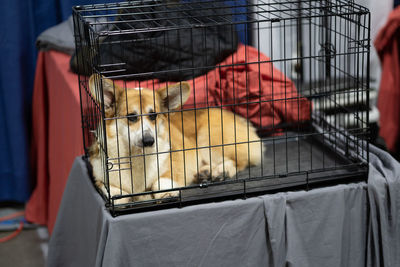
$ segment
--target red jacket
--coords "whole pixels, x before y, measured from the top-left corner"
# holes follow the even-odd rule
[[[217,67],[206,74],[189,81],[192,88],[192,93],[183,108],[187,108],[226,105],[227,108],[249,119],[256,127],[275,126],[282,122],[295,123],[310,120],[312,107],[310,101],[298,94],[297,90],[293,82],[274,66],[270,59],[265,55],[253,47],[240,44],[237,51],[216,66]],[[166,82],[158,82],[157,80],[141,81],[142,82],[133,81],[127,82],[125,86],[122,81],[117,81],[121,86],[134,87],[141,87],[153,89],[158,89],[166,86]]]

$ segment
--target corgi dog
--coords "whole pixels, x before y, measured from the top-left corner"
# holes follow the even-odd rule
[[[105,118],[97,128],[97,132],[102,131],[104,122],[106,135],[95,140],[89,150],[89,160],[92,166],[96,185],[108,196],[106,185],[109,191],[110,196],[134,194],[146,192],[179,188],[197,183],[200,179],[209,180],[226,179],[231,178],[238,172],[250,166],[261,164],[261,141],[251,123],[242,117],[222,108],[212,108],[192,110],[180,109],[190,96],[191,91],[189,83],[182,82],[157,90],[153,90],[142,88],[127,89],[119,86],[111,80],[95,74],[90,77],[88,85],[94,100],[101,106],[103,100]],[[179,191],[170,190],[165,192],[143,195],[132,198],[122,198],[115,202],[119,204],[135,201],[173,197],[178,195]],[[106,165],[109,180],[106,182],[103,169]],[[102,87],[103,96],[99,98],[100,86]]]

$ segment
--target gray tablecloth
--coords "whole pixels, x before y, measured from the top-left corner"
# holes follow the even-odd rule
[[[103,200],[95,190],[88,176],[85,164],[81,158],[77,158],[71,171],[49,246],[48,266],[306,266],[400,266],[400,165],[385,153],[371,146],[369,184],[363,183],[341,185],[314,190],[273,194],[242,200],[229,201],[120,216],[112,218],[105,208]]]

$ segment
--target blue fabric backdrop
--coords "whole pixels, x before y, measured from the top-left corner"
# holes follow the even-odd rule
[[[30,125],[31,113],[31,102],[37,52],[35,45],[35,39],[44,30],[65,20],[71,13],[71,7],[75,5],[105,2],[93,0],[26,0],[22,1],[8,0],[2,0],[2,14],[0,18],[0,117],[0,201],[13,201],[24,202],[28,199],[32,185],[30,181],[28,156],[29,152]]]
[[[22,1],[10,0],[2,0],[3,13],[0,17],[0,124],[0,201],[12,201],[25,202],[29,197],[32,186],[29,168],[29,149],[31,114],[31,104],[37,52],[35,45],[35,39],[42,31],[67,19],[71,12],[71,6],[76,5],[106,2],[118,2],[114,0],[26,0]],[[242,5],[246,0],[226,1],[230,4]],[[247,43],[243,28],[239,32],[241,41]],[[245,8],[237,8],[235,12],[241,12]],[[245,16],[235,18],[243,22]]]

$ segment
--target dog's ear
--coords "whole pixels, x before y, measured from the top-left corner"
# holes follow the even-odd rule
[[[112,107],[118,97],[121,90],[121,88],[113,82],[113,81],[102,76],[97,74],[92,74],[89,80],[89,88],[92,95],[96,101],[98,103],[101,105],[102,98],[101,95],[101,87],[103,91],[104,107],[106,109]]]
[[[189,83],[185,82],[178,82],[180,83],[173,84],[161,89],[156,92],[158,92],[162,102],[161,103],[163,109],[168,110],[172,110],[177,109],[183,105],[185,104],[185,103],[188,99],[190,95],[190,87]]]

